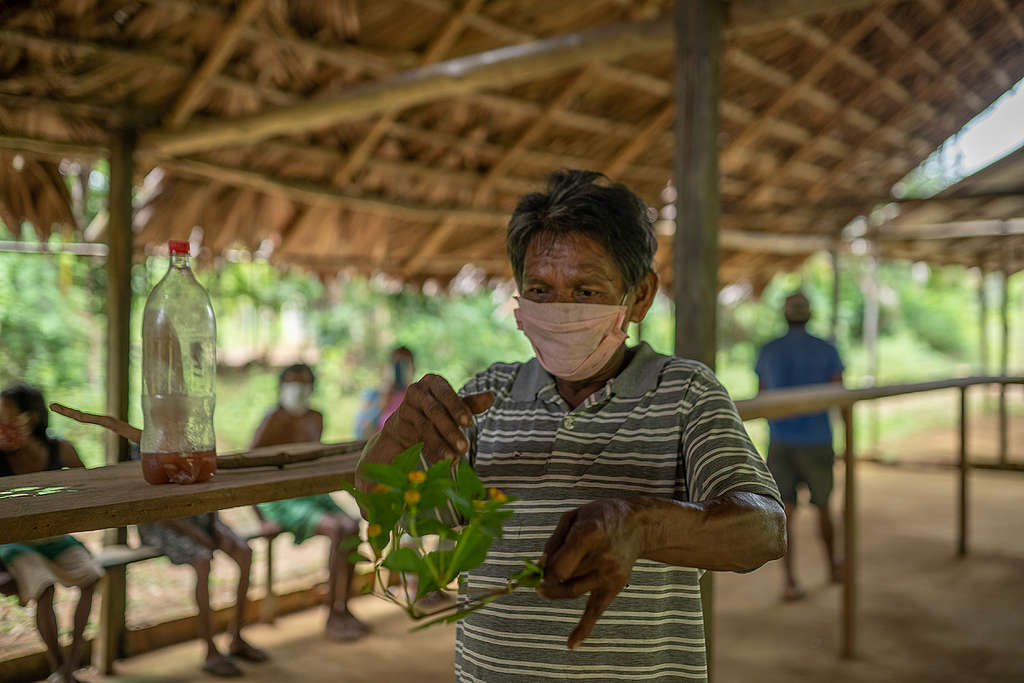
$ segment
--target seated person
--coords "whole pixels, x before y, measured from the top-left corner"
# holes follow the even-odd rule
[[[249,545],[220,520],[216,512],[183,518],[138,524],[138,528],[142,543],[157,547],[174,565],[189,564],[196,570],[195,596],[199,612],[199,634],[208,647],[202,670],[215,676],[232,677],[244,675],[234,659],[239,659],[252,662],[263,662],[269,659],[268,655],[242,638],[241,629],[244,618],[252,555]],[[231,623],[231,641],[226,654],[220,652],[213,640],[213,623],[210,603],[209,580],[214,551],[219,549],[226,553],[239,567],[239,579],[236,595],[235,613]],[[136,460],[139,456],[137,444],[132,444],[132,457]]]
[[[44,644],[52,673],[47,681],[70,683],[78,680],[74,675],[82,657],[84,644],[83,633],[91,612],[94,589],[104,572],[86,548],[70,534],[57,537],[0,545],[0,564],[13,577],[21,606],[35,599],[37,629]],[[75,449],[69,442],[48,436],[48,412],[42,393],[28,386],[15,386],[0,392],[0,477],[83,466]],[[55,587],[58,582],[67,587],[76,586],[80,587],[80,597],[74,613],[71,647],[66,656],[59,643],[59,632],[53,604]]]
[[[347,515],[328,494],[261,503],[254,507],[263,522],[263,532],[270,534],[286,531],[292,533],[296,545],[315,535],[326,535],[331,541],[327,600],[329,609],[325,632],[328,638],[340,641],[353,641],[368,633],[368,627],[350,613],[347,605],[354,568],[347,560],[348,551],[340,545],[345,539],[358,533],[358,522]],[[252,447],[321,441],[323,418],[319,412],[309,409],[315,379],[312,369],[302,363],[285,368],[280,377],[279,403],[267,414],[254,435]]]

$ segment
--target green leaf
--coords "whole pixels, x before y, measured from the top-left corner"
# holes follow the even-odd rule
[[[459,494],[464,498],[470,500],[481,496],[484,491],[484,487],[481,481],[472,468],[467,462],[464,461],[459,464],[456,475],[456,487]]]
[[[349,549],[353,548],[357,546],[362,542],[358,535],[354,535],[345,538],[339,543],[338,547],[342,549]]]
[[[411,548],[400,547],[394,550],[387,555],[382,563],[383,566],[394,571],[413,572],[419,574],[422,568],[422,561],[418,554]]]
[[[422,442],[411,446],[397,456],[392,462],[393,466],[402,472],[403,478],[410,472],[418,467],[423,446]]]
[[[422,535],[429,535],[433,534],[445,538],[452,539],[457,538],[457,533],[438,519],[431,517],[422,517],[417,520],[417,531]]]
[[[375,482],[384,484],[396,489],[405,489],[408,485],[407,472],[394,465],[390,465],[375,463],[368,463],[363,465],[362,470],[365,477]],[[373,495],[383,495],[381,494],[370,494]]]

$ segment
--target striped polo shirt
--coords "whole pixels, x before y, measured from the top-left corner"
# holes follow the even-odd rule
[[[703,501],[735,491],[752,492],[780,500],[776,485],[750,440],[728,394],[708,368],[698,362],[660,355],[642,342],[621,373],[572,411],[556,390],[554,379],[535,358],[526,363],[494,364],[462,387],[461,395],[491,390],[495,403],[469,428],[471,462],[483,482],[515,496],[514,515],[505,523],[503,539],[495,541],[483,564],[463,577],[462,595],[504,586],[507,577],[522,566],[521,558],[538,559],[561,514],[597,499],[640,495],[685,501]],[[626,587],[611,603],[588,638],[575,650],[568,650],[565,641],[583,613],[587,597],[556,602],[538,596],[533,589],[522,589],[464,618],[457,626],[456,677],[459,681],[518,682],[536,681],[707,680],[698,570],[639,560]]]

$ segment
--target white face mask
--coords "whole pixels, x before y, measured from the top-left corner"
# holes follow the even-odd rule
[[[313,391],[312,385],[304,382],[286,382],[281,384],[280,389],[280,404],[286,411],[294,415],[301,415],[306,413],[309,409],[311,396]]]

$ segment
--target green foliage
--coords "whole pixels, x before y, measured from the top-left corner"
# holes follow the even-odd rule
[[[413,618],[436,617],[440,612],[425,614],[416,607],[416,601],[429,593],[445,589],[460,574],[481,565],[494,539],[501,537],[503,523],[513,514],[508,505],[513,499],[494,487],[487,490],[468,463],[460,462],[453,472],[451,460],[445,460],[435,464],[425,471],[418,469],[423,444],[417,444],[399,454],[391,464],[366,464],[362,473],[376,485],[370,493],[362,492],[352,487],[347,488],[359,503],[369,524],[367,536],[376,558],[369,558],[357,552],[349,556],[351,561],[370,561],[374,566],[378,595],[399,605]],[[454,621],[518,587],[539,585],[544,573],[535,563],[524,561],[524,568],[513,575],[505,588],[482,596],[459,609],[441,610],[446,614],[425,625]],[[402,573],[403,600],[388,592],[381,574],[382,568]],[[439,520],[439,509],[451,503],[464,522],[460,529],[452,529]],[[434,533],[451,542],[451,549],[426,550],[422,537]],[[406,573],[417,576],[418,593],[410,598],[406,589]],[[412,538],[413,547],[399,545],[399,540],[406,536]]]

